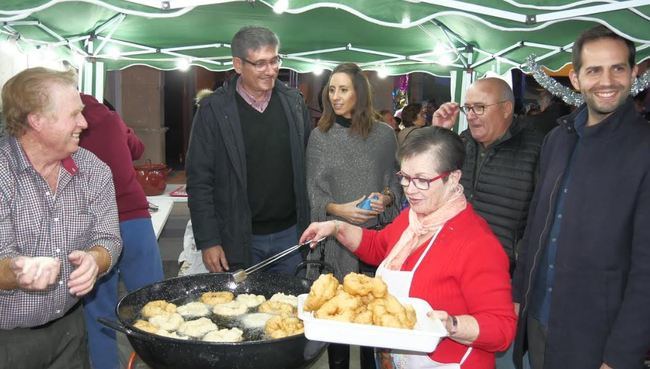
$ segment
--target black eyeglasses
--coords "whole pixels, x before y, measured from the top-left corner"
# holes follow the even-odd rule
[[[396,173],[397,178],[400,185],[405,188],[409,186],[412,182],[416,188],[422,190],[427,190],[430,188],[430,184],[435,181],[439,179],[446,178],[452,172],[444,172],[437,176],[431,179],[422,178],[418,177],[411,177],[405,174],[400,171]]]
[[[459,107],[461,112],[468,116],[469,112],[474,112],[475,115],[479,116],[484,114],[486,108],[492,106],[500,104],[509,101],[507,100],[503,100],[505,101],[501,101],[491,104],[484,105],[484,104],[465,105]]]
[[[269,60],[250,61],[245,58],[239,58],[243,61],[253,66],[256,71],[260,72],[266,70],[267,67],[270,66],[275,69],[279,67],[282,63],[282,59],[280,55],[278,55],[273,58]]]

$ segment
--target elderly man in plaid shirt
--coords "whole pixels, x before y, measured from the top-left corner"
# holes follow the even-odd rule
[[[90,152],[79,148],[79,133],[88,126],[81,113],[83,108],[76,86],[76,75],[72,72],[60,72],[42,68],[30,68],[16,75],[5,84],[2,90],[3,111],[8,135],[0,140],[0,368],[89,368],[85,326],[79,299],[91,291],[98,277],[110,270],[117,260],[122,248],[111,170]]]

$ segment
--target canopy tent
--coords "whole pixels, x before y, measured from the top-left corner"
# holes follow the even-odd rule
[[[597,23],[604,24],[637,43],[639,60],[650,58],[650,0],[606,1],[532,0],[479,0],[467,1],[445,0],[335,0],[331,1],[285,0],[3,0],[0,9],[1,32],[5,39],[17,40],[27,53],[38,45],[40,52],[55,51],[68,56],[79,55],[93,61],[102,61],[108,71],[138,64],[143,64],[162,69],[174,69],[181,63],[199,65],[212,70],[226,70],[231,68],[229,44],[232,36],[241,26],[249,24],[268,26],[278,34],[282,43],[281,52],[285,58],[283,67],[302,72],[331,67],[343,61],[357,62],[365,69],[374,69],[390,75],[420,71],[448,77],[453,70],[471,70],[481,75],[489,71],[502,73],[513,67],[521,67],[528,55],[536,54],[538,63],[557,70],[569,62],[572,42],[581,31]]]
[[[72,60],[82,71],[82,90],[102,98],[104,72],[141,64],[167,70],[197,65],[215,71],[232,69],[229,42],[236,31],[244,25],[264,25],[275,31],[280,37],[283,66],[301,73],[329,69],[342,62],[354,62],[367,70],[375,70],[381,75],[399,75],[418,71],[451,78],[452,101],[462,101],[462,93],[474,78],[489,73],[503,74],[511,69],[524,67],[529,56],[534,54],[537,63],[555,71],[570,63],[572,43],[580,32],[596,24],[603,24],[637,43],[638,61],[650,58],[650,0],[604,1],[534,0],[340,0],[324,1],[302,0],[3,0],[0,9],[0,40],[15,42],[29,58],[39,60],[57,57]]]

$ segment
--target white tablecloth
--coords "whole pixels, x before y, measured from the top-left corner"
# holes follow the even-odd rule
[[[158,206],[158,210],[154,212],[150,212],[153,226],[155,233],[158,239],[167,221],[172,209],[174,202],[171,200],[164,198],[160,196],[151,196],[153,197],[148,197],[148,201],[153,204]]]

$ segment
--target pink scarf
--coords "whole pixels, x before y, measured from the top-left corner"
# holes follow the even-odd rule
[[[400,238],[387,257],[384,264],[387,269],[394,270],[400,270],[404,262],[410,254],[419,248],[418,238],[438,230],[449,220],[466,208],[466,199],[464,195],[462,185],[458,184],[452,191],[447,200],[442,206],[435,211],[425,216],[422,221],[418,220],[417,214],[411,209],[409,211],[409,225],[402,234]]]

